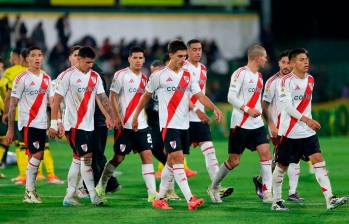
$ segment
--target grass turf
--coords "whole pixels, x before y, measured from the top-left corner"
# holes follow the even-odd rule
[[[154,210],[148,202],[145,187],[141,174],[140,160],[137,154],[129,155],[124,162],[118,169],[124,173],[118,178],[123,187],[121,191],[108,195],[108,205],[104,207],[94,207],[87,201],[82,201],[82,207],[67,208],[61,207],[66,185],[51,185],[44,181],[38,183],[37,190],[44,200],[44,204],[36,205],[22,204],[24,186],[18,186],[11,184],[10,178],[17,175],[17,169],[14,165],[0,171],[7,175],[7,179],[0,179],[0,223],[85,223],[164,223],[168,224],[173,223],[251,223],[255,222],[272,224],[277,223],[349,223],[349,206],[345,205],[332,211],[326,211],[324,198],[313,174],[309,173],[307,164],[302,162],[301,176],[299,182],[298,192],[306,199],[304,204],[287,203],[290,212],[274,212],[270,210],[270,204],[263,204],[255,195],[252,177],[259,172],[259,166],[257,154],[246,150],[242,157],[240,166],[230,173],[223,182],[223,186],[234,186],[235,192],[231,197],[224,199],[224,203],[217,205],[211,203],[206,192],[209,180],[205,167],[203,157],[198,149],[192,149],[188,162],[190,167],[198,171],[198,175],[189,179],[189,183],[194,194],[205,199],[205,204],[196,211],[189,212],[184,200],[170,203],[175,209],[170,211]],[[349,176],[347,172],[349,167],[349,137],[340,138],[325,138],[321,139],[322,152],[326,160],[334,192],[339,195],[349,195]],[[64,142],[51,142],[51,148],[55,161],[56,174],[65,180],[71,161],[71,151]],[[227,157],[227,142],[215,142],[217,155],[220,163]],[[109,159],[112,154],[111,143],[109,143],[105,151]],[[288,181],[285,177],[283,196],[287,196]],[[177,193],[182,196],[177,186]]]

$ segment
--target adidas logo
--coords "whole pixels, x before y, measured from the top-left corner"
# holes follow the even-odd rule
[[[295,90],[300,90],[300,87],[297,85],[296,84]]]
[[[167,82],[173,81],[170,76],[166,81]]]
[[[76,83],[81,83],[81,79],[78,79]]]
[[[33,80],[30,85],[31,86],[35,86],[35,84]]]
[[[135,81],[132,79],[130,79],[129,83],[133,83]]]
[[[250,83],[254,83],[254,81],[252,79],[248,82]]]

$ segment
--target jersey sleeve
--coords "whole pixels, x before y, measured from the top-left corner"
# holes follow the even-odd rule
[[[265,101],[269,103],[271,103],[273,100],[275,96],[276,82],[278,81],[270,79],[269,79],[266,84],[265,87],[266,85],[266,87],[263,94],[263,101]]]
[[[11,93],[11,97],[14,97],[20,99],[25,88],[25,77],[18,76],[14,81],[13,83],[13,87]]]
[[[146,91],[150,93],[152,93],[156,91],[160,86],[160,74],[156,73],[154,73],[150,75],[149,80],[145,88]]]
[[[96,91],[97,89],[97,94],[101,94],[105,92],[103,85],[103,83],[101,78],[98,74],[97,82]]]
[[[234,106],[235,107],[239,109],[244,105],[244,101],[238,98],[238,95],[241,89],[245,72],[243,72],[240,76],[239,73],[241,73],[236,71],[232,74],[228,94],[228,102]]]
[[[64,75],[60,75],[59,78],[56,79],[56,84],[55,93],[56,93],[62,96],[65,96],[68,90],[69,86],[70,78],[70,74],[66,74]]]
[[[123,75],[121,74],[117,74],[115,75],[114,76],[110,87],[110,91],[112,91],[118,94],[120,93],[122,86],[122,79]]]
[[[292,98],[291,95],[291,90],[290,85],[291,87],[291,82],[292,78],[287,78],[289,79],[282,79],[280,83],[280,87],[278,89],[279,99],[281,103],[281,106],[285,112],[289,114],[291,116],[299,120],[301,119],[302,115],[295,107],[293,104]]]

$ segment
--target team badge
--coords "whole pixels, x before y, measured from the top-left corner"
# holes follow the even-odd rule
[[[49,83],[48,79],[46,78],[44,78],[44,81],[45,85],[48,85]]]
[[[141,81],[143,85],[146,85],[146,81],[147,80],[143,79]]]
[[[312,83],[310,83],[308,84],[311,89],[312,90],[313,90],[314,84]]]
[[[120,144],[120,151],[123,152],[125,151],[126,147],[126,145],[124,144]]]
[[[97,80],[95,79],[97,78],[93,77],[91,79],[94,84],[95,84]]]
[[[189,77],[185,76],[184,77],[185,82],[189,83],[187,82],[189,82]]]
[[[174,140],[175,141],[170,141],[170,145],[174,150],[176,147],[176,141]]]
[[[84,145],[81,145],[82,150],[85,152],[87,152],[88,148],[87,144],[82,144]]]
[[[39,141],[37,141],[33,142],[33,144],[34,148],[39,149],[40,147]]]

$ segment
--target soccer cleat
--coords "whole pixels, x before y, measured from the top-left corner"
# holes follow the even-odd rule
[[[273,202],[272,205],[271,210],[276,211],[286,211],[290,210],[285,206],[285,204],[283,200],[278,200],[280,201]]]
[[[265,191],[263,195],[264,195],[263,198],[263,203],[273,203],[273,199],[272,194],[273,193]]]
[[[346,203],[347,201],[348,203],[349,198],[348,196],[340,197],[332,196],[332,197],[329,201],[328,203],[327,201],[327,209],[329,210],[337,208],[337,207],[342,205]]]
[[[166,200],[164,199],[156,199],[152,202],[152,206],[155,208],[166,210],[172,210],[173,208],[169,206]]]
[[[260,176],[257,176],[253,177],[253,182],[255,186],[255,190],[257,195],[260,199],[263,199],[263,196],[262,183],[260,179]]]
[[[296,202],[300,203],[304,202],[304,198],[300,197],[298,193],[297,192],[288,196],[288,201]]]
[[[196,208],[200,206],[204,203],[204,199],[202,198],[197,199],[195,195],[194,194],[188,203],[188,210],[191,211],[195,210]]]
[[[196,176],[197,175],[197,171],[194,171],[188,168],[186,169],[185,170],[186,175],[188,178],[191,177]]]
[[[25,177],[23,178],[24,177],[21,177],[17,178],[17,180],[13,183],[16,185],[25,185],[26,183],[26,178]]]
[[[216,189],[209,187],[207,191],[209,196],[210,196],[212,202],[215,203],[222,203],[222,202],[219,190],[217,189]]]
[[[101,188],[103,187],[98,184],[95,189],[96,191],[97,196],[99,197],[104,201],[106,201],[106,194],[105,189]]]
[[[148,196],[148,200],[147,198],[148,202],[153,202],[156,198],[157,195],[155,194],[149,194]]]
[[[223,187],[219,186],[218,189],[220,196],[221,199],[229,196],[234,192],[234,188],[232,187]]]
[[[63,202],[63,206],[66,207],[71,207],[78,206],[80,205],[79,201],[74,198],[64,198]]]
[[[168,190],[165,196],[165,199],[168,200],[181,200],[181,199],[176,193],[174,190]]]
[[[89,199],[90,197],[88,191],[84,188],[86,187],[81,187],[77,189],[75,193],[78,198],[83,199]]]
[[[37,181],[42,181],[46,179],[47,178],[43,175],[37,175],[36,180]]]
[[[103,198],[100,197],[96,195],[92,202],[93,205],[98,206],[103,206],[105,202],[104,202]]]
[[[27,191],[26,189],[23,201],[24,203],[37,204],[42,203],[42,199],[41,198],[34,189],[34,191]]]
[[[6,178],[6,175],[2,173],[0,173],[0,179]]]
[[[19,178],[23,178],[20,176],[16,176],[18,177],[11,178],[11,182],[16,182]]]
[[[57,184],[59,185],[64,184],[64,181],[60,179],[58,179],[60,178],[54,175],[51,176],[48,176],[48,183],[53,184]]]

